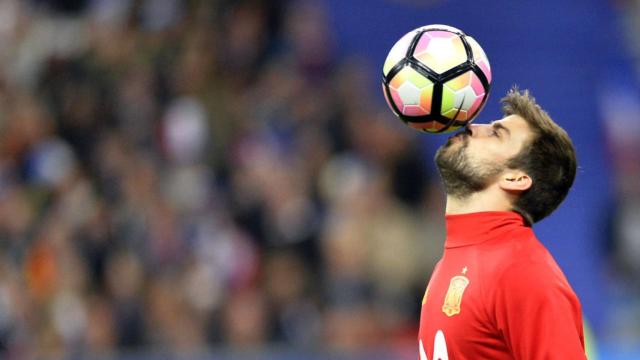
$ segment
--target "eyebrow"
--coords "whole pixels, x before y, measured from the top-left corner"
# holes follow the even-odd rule
[[[500,123],[496,122],[492,124],[492,126],[496,131],[499,130],[504,130],[507,134],[509,137],[511,134],[511,133],[509,129]]]

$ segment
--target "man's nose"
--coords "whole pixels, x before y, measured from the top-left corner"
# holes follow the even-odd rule
[[[487,134],[490,127],[490,125],[486,124],[470,124],[466,127],[469,133],[472,137],[484,134],[486,135]]]
[[[473,136],[478,134],[479,128],[480,125],[476,124],[471,124],[467,126],[467,130],[468,130],[470,136]]]

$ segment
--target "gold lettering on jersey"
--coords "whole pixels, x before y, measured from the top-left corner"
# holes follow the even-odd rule
[[[445,298],[442,310],[446,315],[450,317],[459,314],[461,309],[461,303],[463,294],[465,290],[469,283],[469,279],[467,277],[459,275],[452,278],[448,289]]]

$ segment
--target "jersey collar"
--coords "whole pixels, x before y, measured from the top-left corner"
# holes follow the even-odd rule
[[[486,212],[480,212],[463,214],[445,215],[447,236],[445,243],[445,248],[452,248],[476,244],[505,235],[507,233],[519,228],[526,227],[525,222],[522,216],[515,212],[507,211],[488,211]]]

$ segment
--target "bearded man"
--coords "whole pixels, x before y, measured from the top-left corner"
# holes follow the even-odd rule
[[[531,226],[552,213],[568,194],[576,175],[576,158],[574,146],[566,132],[552,120],[529,93],[513,89],[502,99],[504,117],[489,124],[473,124],[451,138],[438,151],[435,158],[446,192],[446,237],[443,256],[434,269],[422,302],[419,338],[420,360],[471,359],[519,359],[586,359],[585,352],[580,303],[563,273],[551,255],[535,236]]]

